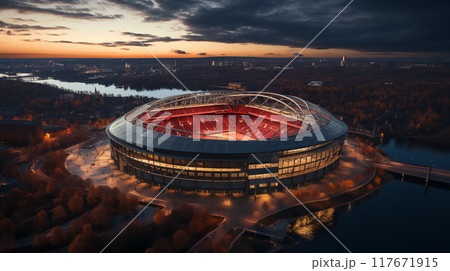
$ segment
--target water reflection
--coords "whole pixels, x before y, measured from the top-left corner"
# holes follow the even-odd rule
[[[296,219],[294,222],[289,225],[289,231],[293,232],[297,234],[303,238],[309,241],[313,240],[318,230],[322,230],[322,225],[311,215],[306,215]],[[335,215],[335,208],[331,208],[323,210],[313,213],[323,224],[329,227],[333,225],[333,219]]]
[[[180,89],[172,89],[164,88],[152,90],[139,90],[139,91],[135,89],[118,87],[114,85],[108,85],[108,86],[96,83],[70,82],[63,81],[51,78],[43,79],[34,77],[30,74],[18,74],[14,76],[5,74],[0,74],[0,77],[17,78],[21,77],[20,79],[26,82],[31,82],[52,85],[60,88],[65,89],[76,92],[92,93],[96,92],[101,94],[126,97],[127,96],[139,96],[157,98],[163,98],[171,96],[185,94],[189,93],[189,91]]]

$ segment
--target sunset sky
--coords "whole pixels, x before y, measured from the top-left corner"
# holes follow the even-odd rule
[[[302,49],[349,1],[335,0],[282,0],[278,1],[232,0],[218,1],[200,0],[102,0],[102,2],[136,37],[132,35],[96,0],[0,0],[0,57],[152,57],[136,39],[143,43],[158,57],[248,56],[261,57],[291,57]],[[306,57],[338,57],[345,55],[352,57],[420,57],[449,56],[450,41],[446,27],[450,25],[448,1],[435,0],[425,3],[414,0],[355,0],[303,54]]]

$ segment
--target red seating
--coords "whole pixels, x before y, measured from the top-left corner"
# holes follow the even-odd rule
[[[156,126],[153,127],[153,130],[159,132],[166,132],[166,126],[170,128],[173,135],[179,136],[192,137],[193,129],[193,115],[201,115],[200,128],[200,133],[204,136],[216,134],[221,132],[217,130],[217,121],[222,121],[222,129],[222,133],[235,132],[242,136],[249,133],[254,140],[258,135],[254,135],[248,124],[242,116],[248,116],[254,124],[258,117],[264,118],[257,127],[265,139],[268,139],[281,136],[281,128],[286,129],[287,135],[291,136],[296,134],[301,126],[301,121],[295,121],[291,118],[284,116],[278,116],[276,121],[270,117],[274,114],[258,108],[251,107],[244,105],[218,105],[216,106],[210,106],[181,108],[164,111],[152,112],[145,113],[139,116],[139,119],[148,123],[155,122]],[[231,126],[229,119],[230,116],[235,117],[235,123]],[[170,113],[169,117],[162,117],[165,112]],[[283,128],[286,124],[288,128]]]

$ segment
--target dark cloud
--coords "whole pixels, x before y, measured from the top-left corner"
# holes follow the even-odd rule
[[[167,42],[178,41],[182,39],[175,39],[167,36],[165,37],[161,37],[150,34],[137,33],[129,32],[122,32],[123,35],[134,37],[140,40],[144,40],[146,42]]]
[[[203,53],[198,53],[198,55],[203,56],[207,55],[207,53],[201,52]]]
[[[202,3],[202,1],[194,0],[128,0],[111,0],[109,1],[123,6],[131,10],[138,11],[144,15],[144,20],[150,22],[167,21],[175,19],[184,18],[185,16],[189,16],[195,12]]]
[[[181,54],[183,55],[186,54],[190,54],[185,51],[181,50],[173,50],[171,51],[177,54]]]
[[[5,33],[8,35],[16,35],[11,31],[9,30]]]
[[[34,13],[47,14],[72,18],[81,19],[113,19],[113,17],[105,13],[96,13],[85,7],[90,1],[84,0],[13,0],[0,0],[0,10],[15,10],[22,13]],[[116,17],[120,18],[124,16],[118,14]]]
[[[43,40],[39,39],[24,39],[21,41],[32,42],[39,42]]]
[[[274,45],[284,45],[303,48],[350,0],[305,0],[301,1],[283,0],[274,1],[270,0],[231,0],[223,1],[201,0],[197,1],[157,0],[111,0],[132,10],[142,13],[146,21],[164,21],[178,19],[189,32],[183,38],[190,41],[212,41],[230,43],[250,43]],[[450,52],[450,38],[446,28],[450,23],[450,3],[446,0],[435,0],[427,4],[417,0],[358,0],[350,5],[310,47],[320,49],[338,48],[380,52],[421,52],[425,51]]]
[[[30,42],[43,42],[52,43],[69,44],[86,45],[90,45],[108,47],[114,47],[133,46],[137,46],[139,47],[143,45],[146,46],[151,46],[151,44],[143,42],[133,41],[125,41],[103,42],[91,42],[81,41],[59,40],[52,40],[30,39],[23,39],[23,41]]]
[[[125,48],[121,48],[121,50],[127,50],[127,51],[131,49],[127,48],[123,47]]]
[[[32,19],[15,18],[14,18],[11,19],[14,20],[16,22],[37,22],[36,20]]]
[[[49,33],[46,35],[51,36],[60,36],[67,35],[67,33]]]
[[[71,28],[69,28],[64,26],[60,26],[48,27],[38,25],[18,24],[11,24],[0,20],[0,27],[9,28],[7,29],[14,30],[20,32],[20,31],[39,30],[67,30]]]
[[[74,41],[63,40],[59,40],[57,41],[46,41],[44,42],[55,43],[69,44],[88,45],[94,45],[106,47],[113,47],[132,46],[143,46],[141,45],[147,46],[151,46],[151,44],[145,43],[140,43],[136,41],[124,41],[106,42],[102,42],[98,43],[94,42]]]

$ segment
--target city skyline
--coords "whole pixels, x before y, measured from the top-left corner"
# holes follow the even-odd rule
[[[0,4],[0,34],[2,38],[0,45],[0,57],[37,58],[68,57],[83,58],[133,58],[152,57],[142,44],[159,58],[174,57],[183,58],[229,56],[270,57],[294,57],[348,2],[323,0],[319,2],[305,1],[298,2],[244,1],[230,1],[222,3],[211,1],[122,1],[116,0],[104,2],[76,0],[41,1],[37,4],[27,1],[8,0]],[[344,55],[351,57],[430,57],[449,56],[449,39],[441,33],[442,27],[448,19],[445,15],[445,1],[419,10],[417,1],[409,2],[406,7],[399,3],[387,3],[383,8],[383,3],[361,2],[355,1],[343,12],[302,55],[306,57],[340,57]],[[113,18],[109,12],[113,13],[120,22]],[[402,15],[397,14],[402,7]]]

